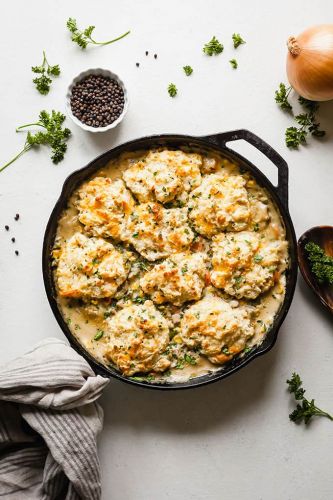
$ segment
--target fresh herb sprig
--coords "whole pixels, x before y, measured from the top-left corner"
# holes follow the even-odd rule
[[[291,86],[287,87],[284,83],[280,83],[279,85],[279,89],[275,91],[275,99],[276,103],[280,106],[281,109],[288,111],[292,111],[292,107],[288,100],[289,95],[292,89],[292,87]]]
[[[219,41],[214,35],[211,40],[207,43],[204,45],[203,50],[204,53],[209,56],[217,55],[223,52],[224,48],[223,44],[219,42]]]
[[[311,135],[317,137],[321,137],[325,136],[326,132],[319,129],[320,123],[316,121],[316,113],[319,109],[319,103],[314,101],[308,100],[299,95],[298,102],[308,111],[307,116],[309,131]],[[295,119],[299,118],[298,122],[300,123],[300,117],[303,115],[298,115]]]
[[[300,145],[305,144],[308,136],[310,134],[314,137],[322,137],[327,133],[320,129],[320,124],[316,118],[316,113],[319,109],[319,105],[317,102],[311,101],[299,96],[298,101],[305,109],[306,113],[300,113],[294,117],[299,127],[293,126],[287,128],[285,132],[285,140],[287,147],[297,149]],[[293,108],[288,99],[292,89],[291,87],[287,87],[282,83],[279,84],[279,89],[275,91],[275,100],[282,110],[292,112]]]
[[[0,173],[25,153],[34,147],[41,145],[48,145],[51,149],[51,160],[56,164],[63,160],[67,147],[66,143],[72,132],[67,128],[62,127],[66,117],[61,112],[53,111],[50,113],[44,110],[39,113],[39,121],[20,126],[16,130],[17,132],[29,127],[40,127],[45,130],[35,132],[34,134],[30,131],[28,131],[24,147],[21,152],[16,155],[13,159],[0,168]]]
[[[301,145],[306,143],[307,137],[310,134],[315,137],[321,137],[325,136],[326,132],[320,129],[320,123],[316,121],[315,113],[311,111],[307,113],[302,113],[295,116],[296,122],[301,126],[297,127],[292,126],[287,128],[285,134],[285,139],[287,147],[291,148],[296,149]]]
[[[311,264],[311,269],[312,273],[316,276],[317,280],[320,284],[326,283],[333,286],[333,258],[325,253],[323,249],[318,245],[313,242],[309,242],[304,246],[307,253],[308,258]]]
[[[116,38],[105,42],[98,42],[92,38],[92,34],[95,28],[96,27],[91,25],[84,29],[85,30],[80,30],[77,25],[76,19],[70,17],[67,21],[66,25],[68,29],[72,35],[71,38],[73,42],[78,44],[83,50],[90,44],[97,45],[107,45],[115,42],[127,36],[130,32],[130,30]]]
[[[302,381],[300,377],[297,373],[293,373],[291,378],[286,381],[288,385],[288,389],[290,393],[294,395],[296,401],[298,401],[296,408],[289,416],[290,420],[296,423],[304,422],[306,424],[310,421],[313,416],[321,416],[333,420],[333,417],[328,413],[322,410],[315,405],[315,399],[309,400],[304,397],[305,391],[302,385]]]
[[[187,65],[183,67],[184,73],[185,71],[186,76],[190,76],[193,72],[193,68],[191,66]]]
[[[32,66],[31,70],[33,73],[40,74],[40,76],[33,79],[33,83],[35,84],[36,88],[41,94],[45,95],[49,92],[52,81],[51,76],[60,76],[60,69],[59,64],[52,66],[48,63],[46,56],[45,51],[43,51],[43,60],[41,66]]]
[[[246,43],[243,39],[239,33],[234,33],[232,36],[232,38],[234,46],[235,49],[239,47],[241,44],[245,44]]]
[[[172,96],[172,98],[176,96],[178,92],[178,90],[175,84],[174,83],[170,83],[168,87],[168,92],[170,96],[171,98]]]
[[[232,59],[229,61],[233,69],[237,69],[238,67],[238,63],[236,59]]]

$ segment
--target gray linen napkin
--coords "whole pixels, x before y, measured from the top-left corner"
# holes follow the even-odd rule
[[[29,500],[76,500],[81,499],[98,500],[101,496],[100,470],[97,452],[96,438],[103,425],[103,411],[96,401],[109,381],[101,376],[96,376],[88,363],[64,342],[52,337],[41,342],[31,351],[0,368],[0,498],[12,500],[21,500],[25,498]]]

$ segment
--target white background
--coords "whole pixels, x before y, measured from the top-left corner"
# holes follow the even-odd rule
[[[333,146],[333,103],[321,106],[320,121],[329,134],[324,142],[313,141],[298,152],[288,151],[284,144],[284,129],[291,124],[291,118],[278,109],[274,101],[274,91],[285,76],[286,39],[313,24],[333,21],[332,0],[227,1],[223,0],[51,1],[18,1],[5,2],[2,9],[0,93],[1,97],[0,160],[3,164],[22,147],[25,134],[15,134],[15,126],[33,121],[42,108],[64,110],[65,91],[72,77],[90,67],[106,67],[119,74],[127,84],[130,98],[128,115],[120,127],[106,134],[87,134],[68,121],[73,133],[65,160],[56,167],[50,162],[47,149],[31,151],[0,175],[0,362],[8,361],[47,336],[63,337],[46,300],[41,271],[41,247],[46,222],[67,175],[114,145],[145,135],[171,132],[200,135],[246,127],[263,138],[283,155],[290,167],[290,210],[298,236],[313,225],[332,224]],[[284,383],[293,370],[299,371],[310,396],[315,396],[319,405],[333,411],[333,348],[332,319],[309,292],[300,276],[292,306],[273,350],[229,379],[200,389],[171,393],[142,390],[112,380],[102,399],[106,423],[99,441],[103,480],[103,498],[109,500],[211,500],[230,499],[241,500],[332,499],[333,422],[323,419],[315,421],[307,428],[289,422],[287,413],[293,408]],[[131,35],[114,45],[83,51],[71,42],[64,23],[69,16],[76,17],[80,26],[96,24],[96,39],[105,40],[131,29]],[[33,87],[30,66],[40,64],[44,48],[51,64],[60,63],[62,72],[48,96],[40,96]],[[202,54],[202,47],[215,34],[225,45],[224,54],[210,58]],[[268,174],[271,170],[265,160],[248,146],[239,148]],[[232,32],[240,32],[247,42],[235,51],[232,46]],[[177,84],[180,94],[172,100],[165,90],[171,81]],[[194,74],[187,78],[181,70],[186,63],[193,66]],[[233,71],[228,60],[237,57],[239,68]],[[21,216],[18,222],[13,221],[17,211]],[[9,234],[4,229],[5,223],[11,225]],[[14,254],[15,247],[21,252],[18,258]],[[15,245],[9,240],[14,235],[17,241]]]

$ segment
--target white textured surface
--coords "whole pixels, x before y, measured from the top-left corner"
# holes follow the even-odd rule
[[[31,121],[42,108],[64,109],[66,86],[76,74],[88,67],[108,67],[123,78],[128,87],[130,103],[128,114],[120,127],[106,134],[88,135],[68,121],[73,131],[65,161],[57,166],[51,164],[46,150],[30,152],[0,175],[0,326],[1,336],[0,363],[16,356],[47,335],[62,336],[46,300],[41,273],[41,247],[45,225],[66,176],[112,146],[143,135],[172,132],[199,135],[245,127],[262,137],[285,157],[290,167],[290,209],[298,237],[305,229],[318,224],[332,224],[333,146],[333,103],[323,104],[320,116],[323,127],[331,132],[323,144],[313,142],[298,152],[287,151],[283,141],[283,130],[291,121],[275,105],[273,95],[279,82],[284,80],[285,39],[311,25],[332,21],[333,5],[331,1],[281,0],[277,3],[262,1],[179,0],[101,1],[19,1],[6,3],[2,13],[2,75],[0,80],[1,108],[1,162],[7,161],[22,145],[24,134],[15,134],[15,126]],[[320,405],[333,411],[333,351],[332,318],[322,309],[299,278],[294,301],[274,349],[228,380],[194,391],[165,393],[141,390],[113,381],[103,396],[105,426],[100,442],[104,500],[210,500],[231,499],[236,500],[332,499],[333,424],[325,419],[314,421],[310,428],[298,427],[288,421],[290,404],[284,381],[294,369],[300,372],[310,395],[314,395]],[[96,38],[101,40],[131,29],[131,35],[114,45],[82,51],[70,41],[64,26],[69,15],[78,18],[79,25],[96,24]],[[49,97],[40,96],[32,87],[30,66],[41,62],[43,48],[52,64],[60,63],[62,74],[53,84]],[[201,46],[215,34],[225,43],[225,53],[215,58],[204,57]],[[238,147],[265,170],[268,163],[247,146]],[[234,52],[230,37],[236,31],[242,34],[248,43]],[[178,84],[179,96],[172,101],[165,90],[170,80]],[[193,75],[186,78],[181,69],[187,63],[194,67]],[[233,71],[227,61],[235,56],[239,63],[239,70]],[[17,223],[12,219],[17,211],[22,215]],[[20,250],[20,257],[14,256],[14,247]],[[11,225],[9,235],[4,229],[5,224]],[[16,246],[9,240],[16,236]]]

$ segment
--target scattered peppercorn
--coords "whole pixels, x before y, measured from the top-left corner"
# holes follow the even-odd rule
[[[148,51],[147,52],[146,50],[145,55],[148,56]]]
[[[137,61],[136,66],[139,67],[139,63]]]
[[[99,75],[89,75],[74,86],[72,90],[72,94],[70,102],[73,114],[83,123],[89,126],[96,127],[104,127],[114,122],[121,114],[124,108],[124,93],[122,87],[113,79]]]
[[[154,58],[157,59],[157,54],[154,54]]]
[[[19,255],[19,251],[17,250],[15,250],[15,255],[19,256],[17,255]]]
[[[9,231],[9,226],[7,225],[5,225],[5,230],[8,231]]]
[[[12,237],[11,240],[14,244],[15,242],[15,237]]]
[[[16,222],[18,219],[19,221],[19,217],[20,217],[18,213],[17,213],[14,218]]]

